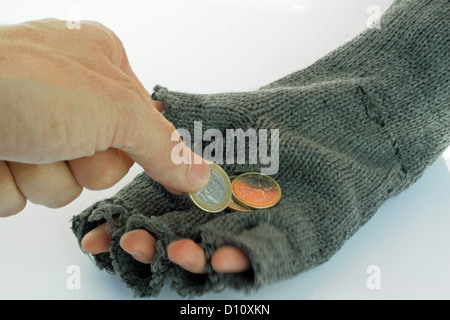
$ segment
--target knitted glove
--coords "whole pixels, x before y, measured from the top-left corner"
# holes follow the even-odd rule
[[[369,220],[383,202],[406,188],[419,178],[427,167],[436,160],[450,143],[449,64],[448,46],[450,42],[448,28],[449,0],[397,0],[381,19],[381,29],[370,29],[309,67],[253,92],[228,93],[203,95],[172,92],[160,86],[156,87],[152,97],[165,103],[165,116],[178,128],[188,129],[193,136],[194,121],[202,121],[203,131],[212,128],[221,130],[225,136],[225,129],[279,129],[279,172],[273,176],[282,187],[283,197],[276,207],[257,211],[206,213],[195,208],[185,196],[172,195],[143,173],[112,198],[97,203],[73,219],[73,229],[79,241],[89,230],[106,221],[113,226],[110,253],[93,256],[99,267],[118,273],[138,296],[156,295],[166,281],[182,296],[191,296],[226,287],[248,291],[277,280],[292,276],[327,261],[355,232]],[[228,243],[237,246],[249,256],[253,267],[250,271],[237,274],[217,274],[208,263],[206,275],[191,274],[168,260],[166,250],[168,243],[181,238],[191,238],[201,244],[209,261],[214,250]],[[158,239],[155,260],[150,266],[138,262],[119,247],[120,235],[135,229],[147,230]],[[250,171],[260,171],[262,164],[226,164],[222,166],[228,174]]]

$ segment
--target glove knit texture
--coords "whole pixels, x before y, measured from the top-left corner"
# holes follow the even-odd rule
[[[138,296],[157,296],[166,282],[182,296],[194,296],[227,287],[249,292],[269,283],[295,275],[326,262],[360,228],[370,219],[384,201],[407,188],[421,176],[426,168],[436,160],[450,144],[449,61],[450,30],[448,23],[450,15],[448,0],[396,0],[380,20],[381,29],[369,29],[308,67],[254,91],[211,94],[196,94],[173,92],[161,86],[155,86],[153,98],[165,102],[164,115],[178,128],[186,128],[194,135],[194,121],[202,121],[203,130],[220,129],[225,137],[225,129],[279,129],[279,172],[273,176],[282,187],[283,197],[276,207],[257,211],[206,213],[195,208],[186,197],[171,194],[144,173],[111,198],[97,202],[73,219],[73,230],[79,242],[85,234],[101,223],[108,222],[112,236],[109,253],[94,255],[94,261],[99,267],[118,274]],[[195,239],[203,248],[208,262],[206,274],[191,274],[169,261],[166,250],[168,243],[181,238]],[[121,249],[118,242],[124,233],[136,229],[145,229],[158,239],[154,262],[149,265],[139,263]],[[211,255],[217,248],[229,244],[237,246],[249,256],[253,267],[250,271],[237,274],[218,274],[210,266]],[[222,166],[228,174],[261,170],[262,164],[226,164]]]

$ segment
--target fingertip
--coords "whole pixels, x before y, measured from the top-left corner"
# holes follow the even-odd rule
[[[195,161],[189,165],[187,177],[187,181],[190,185],[191,189],[189,191],[191,192],[200,190],[205,187],[208,183],[210,178],[210,170],[209,166],[205,160],[201,159],[201,163],[196,163]],[[194,155],[194,159],[199,156]]]
[[[183,191],[178,190],[168,187],[164,186],[166,190],[173,194],[178,195],[180,195],[184,193]]]
[[[208,164],[202,159],[202,163],[197,164],[195,163],[190,164],[187,169],[186,179],[184,180],[186,181],[183,185],[183,181],[179,181],[175,187],[172,180],[163,185],[168,191],[174,194],[180,195],[187,192],[188,193],[196,192],[202,189],[209,183],[210,177],[210,169]]]
[[[211,263],[212,267],[216,272],[221,273],[238,273],[246,271],[251,268],[251,262],[247,255],[242,250],[235,246],[231,245],[226,245],[221,247],[214,251],[211,257]]]
[[[106,222],[90,231],[82,238],[81,242],[81,246],[84,251],[93,254],[97,254],[107,252],[109,252],[109,248],[111,236],[106,230]]]
[[[117,138],[112,144],[115,148],[119,149],[128,154],[130,158],[140,165],[149,176],[172,192],[177,193],[188,193],[195,192],[206,186],[209,180],[209,167],[203,158],[197,155],[185,144],[178,131],[156,108],[143,108],[141,114],[133,119],[133,123],[126,126],[128,130],[122,129],[124,124],[120,125],[118,131],[126,133],[115,134]]]
[[[192,273],[200,274],[205,272],[206,260],[203,249],[196,243],[190,239],[180,239],[182,240],[177,240],[169,244],[167,248],[167,252],[169,260],[178,265],[182,268]]]
[[[133,230],[123,234],[120,240],[120,244],[121,248],[129,254],[135,259],[141,263],[148,264],[152,262],[154,258],[156,247],[156,239],[149,233],[145,230],[137,229],[138,230]]]

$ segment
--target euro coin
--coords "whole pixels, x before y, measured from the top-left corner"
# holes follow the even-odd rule
[[[240,204],[234,200],[234,196],[232,195],[228,208],[234,211],[251,211],[252,209],[246,206]],[[231,175],[229,176],[231,183],[235,177],[236,179],[236,175]]]
[[[213,213],[222,211],[228,206],[231,200],[232,193],[231,190],[231,183],[229,178],[225,171],[217,164],[213,163],[209,164],[210,170],[210,179],[208,184],[202,189],[194,193],[187,194],[191,201],[199,208],[204,211]]]
[[[242,212],[251,211],[252,209],[239,203],[235,201],[233,195],[229,204],[228,203],[228,208],[235,211],[240,211]]]
[[[282,192],[281,193],[281,188],[277,182],[271,177],[255,172],[248,172],[240,175],[233,179],[232,184],[232,193],[234,197],[233,199],[240,204],[255,209],[263,209],[273,207],[280,201]]]

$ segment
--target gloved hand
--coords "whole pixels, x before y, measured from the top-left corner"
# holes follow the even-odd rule
[[[202,121],[203,131],[213,128],[225,133],[226,129],[279,129],[279,170],[274,176],[283,190],[282,199],[276,207],[257,211],[209,213],[201,212],[183,195],[172,195],[143,173],[113,197],[95,204],[73,219],[73,229],[80,243],[86,233],[105,221],[112,226],[110,252],[94,256],[99,266],[118,273],[138,296],[156,295],[166,281],[180,294],[191,296],[226,287],[250,291],[268,283],[292,276],[327,261],[377,210],[385,200],[405,189],[420,177],[426,168],[438,158],[450,143],[449,68],[447,45],[450,39],[445,27],[449,6],[447,1],[404,0],[395,2],[381,20],[381,30],[368,30],[311,66],[255,91],[204,95],[173,92],[157,85],[151,98],[165,102],[164,115],[178,128],[185,128],[193,134],[195,121]],[[204,250],[208,265],[205,274],[192,274],[172,263],[167,257],[166,249],[169,243],[180,238],[194,239]],[[120,238],[126,231],[144,229],[158,239],[153,263],[149,265],[139,263],[119,247]],[[210,266],[210,256],[218,247],[229,244],[239,247],[251,259],[251,270],[243,273],[229,274],[217,273]],[[262,163],[241,165],[226,163],[222,166],[228,174],[262,170]]]

